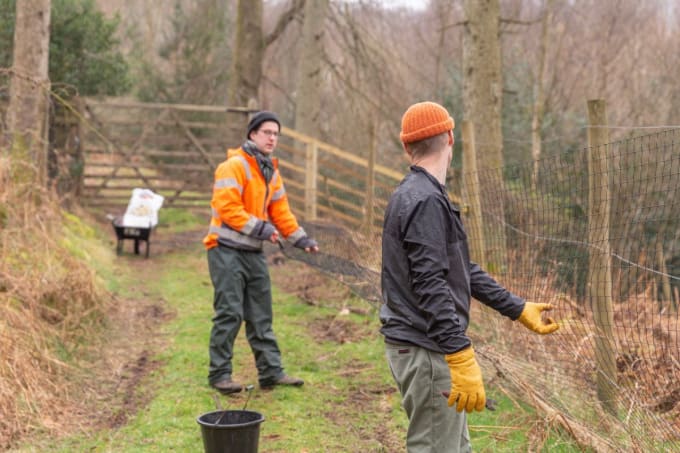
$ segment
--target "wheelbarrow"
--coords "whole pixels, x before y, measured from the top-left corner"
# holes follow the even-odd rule
[[[133,226],[123,226],[122,217],[119,216],[112,219],[112,224],[116,234],[117,240],[116,251],[117,255],[121,255],[123,250],[124,239],[134,240],[134,253],[138,256],[140,253],[140,242],[145,242],[145,258],[149,258],[150,246],[150,237],[152,229],[151,224],[148,228]]]
[[[134,251],[138,256],[140,252],[140,242],[146,242],[146,250],[145,257],[149,258],[150,240],[151,230],[155,228],[158,222],[158,212],[163,203],[164,197],[155,193],[148,189],[135,188],[133,189],[131,198],[124,215],[120,216],[106,215],[111,221],[116,234],[117,240],[116,251],[118,255],[122,254],[124,239],[134,240]]]

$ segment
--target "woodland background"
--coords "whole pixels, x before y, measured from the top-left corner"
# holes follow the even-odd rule
[[[580,234],[585,224],[584,166],[572,165],[586,142],[586,101],[606,99],[609,136],[626,155],[637,155],[618,168],[621,184],[611,202],[621,209],[611,217],[623,221],[612,243],[630,251],[630,257],[641,270],[651,246],[659,246],[664,276],[677,280],[677,181],[676,134],[639,139],[644,134],[680,126],[680,84],[676,83],[680,51],[680,7],[672,0],[589,0],[429,0],[404,8],[388,1],[296,0],[169,0],[147,1],[41,0],[0,0],[0,286],[0,324],[5,340],[0,346],[5,361],[0,367],[0,409],[9,416],[0,421],[0,447],[16,441],[23,429],[16,420],[34,419],[39,407],[60,407],[58,392],[70,378],[68,367],[55,357],[53,343],[75,352],[89,334],[108,322],[101,291],[74,238],[54,234],[63,224],[83,234],[79,221],[60,211],[51,183],[49,118],[79,96],[275,110],[286,126],[365,158],[375,149],[378,162],[403,172],[406,164],[398,137],[402,112],[413,102],[432,99],[448,107],[459,126],[464,119],[475,125],[477,166],[484,186],[494,189],[483,202],[493,218],[502,218],[543,239],[542,226],[555,224],[551,234]],[[659,304],[656,277],[639,272],[634,283],[621,292],[625,314],[615,313],[637,330],[618,329],[632,344],[618,371],[630,374],[633,385],[651,389],[658,411],[647,419],[654,426],[665,413],[669,425],[659,423],[662,441],[676,438],[678,419],[677,314]],[[573,241],[539,251],[544,259],[540,276],[528,250],[539,253],[532,241],[509,236],[499,242],[516,246],[511,262],[527,275],[527,288],[537,293],[563,287],[574,291],[560,296],[560,309],[589,328],[583,315],[587,253],[575,259]],[[573,365],[575,354],[583,359],[594,351],[580,346],[592,334],[570,327],[552,349],[541,342],[541,352]],[[542,188],[561,182],[560,188],[540,199],[546,221],[531,223],[539,206],[522,198],[544,195],[518,177],[525,170],[530,173],[532,160],[551,166]],[[458,126],[449,187],[454,194],[462,191],[462,142]],[[224,125],[224,147],[233,146],[243,139],[244,117]],[[651,217],[641,222],[629,208],[630,200],[644,201]],[[504,196],[525,208],[495,212]],[[534,365],[511,362],[526,377]],[[590,370],[578,364],[574,375],[588,379]],[[552,272],[552,265],[567,263],[566,272]],[[555,366],[549,377],[560,379],[563,370]],[[642,430],[639,439],[660,440]],[[551,276],[559,279],[567,280],[548,288]],[[561,205],[576,193],[576,204]],[[632,331],[644,338],[640,349]],[[658,376],[663,376],[663,388],[657,393]],[[588,411],[600,417],[596,403]],[[527,345],[522,336],[512,345]],[[630,175],[642,175],[640,186]],[[645,347],[650,357],[637,356]],[[568,394],[559,403],[574,401]],[[44,247],[35,248],[36,236]]]
[[[402,162],[398,134],[401,113],[413,102],[431,98],[447,106],[458,123],[464,118],[475,123],[482,164],[493,168],[549,153],[559,153],[584,145],[585,100],[606,99],[614,140],[641,131],[643,127],[679,124],[680,87],[677,83],[680,8],[670,0],[540,1],[473,1],[437,0],[413,2],[418,8],[390,7],[390,1],[264,1],[192,0],[127,1],[55,0],[52,31],[62,34],[51,41],[49,77],[54,87],[89,95],[124,95],[146,101],[239,106],[249,105],[277,111],[289,127],[358,154],[369,148],[375,128],[381,160]],[[10,67],[13,0],[2,0],[0,67]],[[97,27],[95,8],[105,13],[107,26]],[[84,8],[92,14],[79,14]]]

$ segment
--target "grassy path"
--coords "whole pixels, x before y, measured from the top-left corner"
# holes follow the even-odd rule
[[[384,359],[384,350],[375,311],[365,314],[367,306],[359,300],[339,300],[328,285],[328,300],[320,299],[311,304],[280,290],[281,284],[299,279],[322,278],[303,265],[293,262],[271,267],[275,288],[275,330],[281,347],[286,371],[306,379],[303,388],[279,388],[267,392],[258,388],[254,362],[242,328],[235,349],[235,379],[255,386],[248,401],[246,393],[223,397],[207,386],[207,348],[212,312],[212,292],[204,250],[198,244],[165,253],[156,253],[149,261],[133,256],[118,257],[111,284],[123,299],[145,301],[154,313],[164,321],[147,332],[133,332],[146,340],[150,349],[133,361],[143,372],[128,369],[128,386],[114,399],[119,415],[110,417],[107,426],[61,439],[35,439],[16,451],[93,452],[202,452],[203,448],[197,417],[216,408],[235,409],[246,407],[266,416],[260,432],[260,452],[402,452],[407,419],[399,405],[399,398]],[[500,395],[498,412],[475,414],[469,419],[475,451],[527,451],[527,432],[531,431],[533,417]],[[548,451],[575,451],[568,448],[552,448]],[[361,309],[342,310],[354,306]]]
[[[349,451],[400,451],[405,419],[398,405],[389,373],[383,366],[382,349],[374,316],[340,315],[334,307],[311,306],[290,295],[279,292],[275,289],[275,327],[287,372],[305,378],[306,384],[301,388],[278,388],[269,392],[258,389],[253,359],[242,329],[237,340],[234,378],[242,382],[256,384],[246,408],[263,413],[266,420],[261,426],[260,452]],[[214,410],[218,404],[224,408],[242,409],[246,403],[246,393],[223,397],[207,386],[207,347],[212,311],[212,293],[204,250],[199,246],[177,252],[157,255],[145,262],[134,256],[122,256],[117,263],[122,265],[116,274],[117,284],[123,296],[138,298],[141,292],[145,298],[163,300],[169,318],[153,336],[160,350],[147,359],[153,362],[152,371],[142,379],[132,395],[122,397],[148,402],[122,426],[56,441],[45,440],[34,442],[17,451],[78,451],[113,452],[202,451],[202,439],[196,419],[200,414]],[[348,331],[353,340],[341,343],[322,338],[334,323]],[[273,272],[295,273],[296,263],[276,267]]]

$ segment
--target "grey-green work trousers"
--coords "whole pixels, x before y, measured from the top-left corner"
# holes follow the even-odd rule
[[[214,289],[214,314],[209,347],[210,363],[208,381],[212,384],[231,377],[234,342],[243,321],[245,321],[246,337],[254,355],[260,385],[266,386],[271,384],[283,375],[280,351],[272,327],[273,316],[270,279],[265,257],[262,252],[250,252],[219,246],[207,250],[210,275]]]
[[[434,352],[412,345],[398,345],[386,343],[386,352],[387,360],[402,397],[402,403],[409,420],[406,445],[409,453],[461,453],[472,452],[465,411],[458,413],[454,407],[448,407],[447,400],[441,393],[450,391],[451,386],[450,373],[443,354]]]

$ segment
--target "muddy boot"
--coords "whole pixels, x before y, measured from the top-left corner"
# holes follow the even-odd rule
[[[279,385],[290,386],[301,386],[305,383],[302,379],[290,376],[284,374],[284,375],[272,382],[260,383],[260,387],[263,389],[270,389],[274,387]]]
[[[240,383],[235,382],[230,379],[232,378],[228,378],[217,382],[210,385],[223,394],[229,394],[241,392],[243,387]]]

